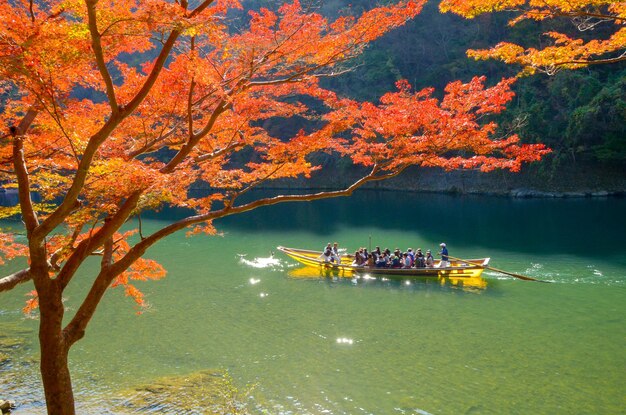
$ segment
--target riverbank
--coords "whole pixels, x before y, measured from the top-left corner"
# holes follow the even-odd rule
[[[446,171],[439,168],[409,168],[400,175],[392,179],[366,184],[363,189],[386,191],[403,191],[430,193],[486,195],[519,198],[578,198],[601,197],[626,197],[626,168],[619,165],[602,166],[579,163],[550,171],[542,164],[524,166],[519,173],[504,171],[495,171],[487,173],[471,170]],[[258,187],[263,189],[314,190],[334,190],[346,188],[368,172],[366,169],[353,167],[330,157],[319,162],[324,168],[313,174],[310,179],[280,180],[265,183]],[[17,189],[0,189],[0,206],[15,206],[18,202]],[[201,184],[194,186],[194,190],[201,190],[206,187]]]
[[[595,166],[581,164],[574,166],[564,167],[555,172],[548,172],[540,165],[525,166],[519,174],[506,171],[495,171],[487,173],[465,170],[448,171],[438,168],[410,168],[395,178],[365,185],[363,189],[434,193],[487,195],[520,198],[573,198],[626,196],[626,169],[620,166]],[[312,188],[324,190],[345,188],[368,172],[363,169],[349,168],[331,163],[315,174],[308,180],[277,181],[267,184],[267,188],[301,189]]]

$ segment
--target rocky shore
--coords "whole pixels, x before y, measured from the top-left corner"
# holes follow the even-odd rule
[[[437,168],[410,168],[395,178],[365,185],[364,189],[434,193],[486,195],[519,198],[565,198],[626,197],[626,167],[619,165],[600,166],[579,163],[575,165],[564,166],[557,170],[547,171],[545,165],[526,165],[519,174],[503,171],[495,171],[487,173],[463,170],[447,171]],[[313,174],[311,179],[279,180],[265,183],[258,188],[296,190],[333,190],[345,188],[367,173],[366,169],[345,165],[334,159],[330,158],[321,164],[323,169]],[[0,206],[12,206],[18,203],[17,189],[0,189]],[[201,191],[206,187],[199,183],[194,189]],[[32,194],[34,199],[38,199],[36,194]]]
[[[547,172],[536,166],[527,166],[519,173],[496,171],[485,173],[478,171],[447,171],[437,168],[410,168],[395,178],[379,182],[372,182],[362,187],[366,189],[436,193],[484,195],[520,198],[563,198],[620,197],[626,196],[626,168],[618,166],[590,166],[582,165],[565,167],[555,172]],[[324,190],[345,188],[367,172],[362,169],[347,168],[331,165],[311,176],[311,180],[278,181],[267,184],[265,188],[282,189],[315,189]]]

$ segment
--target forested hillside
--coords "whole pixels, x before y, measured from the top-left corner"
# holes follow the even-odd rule
[[[626,177],[626,78],[626,63],[591,66],[577,70],[562,70],[553,75],[539,73],[533,76],[520,77],[514,86],[516,97],[506,112],[498,116],[497,121],[505,132],[516,131],[524,142],[546,144],[554,151],[539,164],[527,168],[533,176],[539,175],[548,180],[546,188],[557,185],[560,176],[563,180],[575,181],[591,172],[597,176],[592,183],[584,183],[581,187],[602,187],[603,175],[611,180],[621,173],[623,182]],[[500,13],[482,15],[474,19],[465,19],[456,15],[439,11],[439,1],[432,0],[427,4],[420,15],[406,25],[388,34],[367,49],[350,72],[325,81],[328,85],[346,95],[363,100],[375,100],[387,91],[392,90],[397,80],[406,79],[417,89],[433,86],[440,95],[447,83],[459,79],[465,82],[477,75],[486,75],[489,83],[497,83],[502,77],[515,77],[521,68],[493,60],[477,61],[467,57],[466,50],[488,48],[504,40],[538,48],[548,43],[550,39],[540,34],[553,30],[588,39],[608,37],[610,23],[597,25],[594,29],[583,32],[578,31],[573,20],[539,22],[527,21],[512,27],[507,24],[512,15]],[[372,0],[335,0],[319,3],[325,15],[355,14],[380,2]],[[244,4],[250,8],[277,7],[272,1],[254,0]],[[280,134],[280,128],[299,128],[282,122],[275,133]],[[576,183],[569,183],[559,188],[576,189]]]
[[[440,92],[447,83],[455,79],[468,80],[473,76],[484,74],[493,82],[516,74],[519,68],[494,61],[475,61],[466,56],[466,49],[487,48],[505,39],[536,47],[547,40],[537,35],[554,28],[554,23],[527,22],[512,28],[507,26],[508,16],[500,14],[484,15],[472,20],[467,20],[451,14],[440,14],[437,1],[431,1],[414,21],[388,35],[368,50],[361,59],[361,65],[350,74],[328,81],[346,93],[364,99],[373,99],[392,87],[395,80],[404,78],[417,88],[432,86]],[[542,74],[521,78],[514,87],[518,97],[499,121],[505,128],[515,128],[527,142],[544,142],[555,151],[542,163],[568,165],[579,162],[620,164],[626,166],[626,64],[592,66],[574,71],[561,71],[552,76]],[[575,32],[574,23],[561,23],[559,30]],[[603,27],[599,26],[586,36],[603,37]],[[352,8],[371,3],[367,0],[351,1]]]

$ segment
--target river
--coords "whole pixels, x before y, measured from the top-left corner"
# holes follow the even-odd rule
[[[626,198],[564,199],[520,199],[393,192],[359,191],[349,198],[268,207],[217,222],[222,237],[174,235],[150,251],[148,257],[158,259],[169,271],[162,281],[137,283],[150,305],[141,315],[120,288],[109,291],[84,339],[75,346],[70,357],[80,414],[126,414],[110,405],[117,391],[164,376],[192,374],[203,369],[226,368],[239,389],[249,390],[248,410],[263,414],[624,414],[626,369]],[[432,281],[398,281],[304,277],[298,265],[274,250],[277,245],[317,249],[334,240],[350,251],[370,244],[405,250],[409,247],[436,250],[440,242],[446,242],[451,255],[462,257],[491,257],[492,266],[553,282],[549,284],[526,282],[486,270],[484,288],[463,287]],[[24,339],[22,344],[11,349],[9,362],[0,366],[0,398],[18,401],[17,414],[44,414],[37,364],[36,319],[25,318],[20,310],[31,287],[28,283],[9,294],[0,294],[0,327],[6,336]],[[67,309],[75,310],[96,262],[82,268],[66,298]],[[155,229],[181,213],[172,209],[143,219],[144,231]],[[3,266],[3,274],[24,264],[13,263]]]

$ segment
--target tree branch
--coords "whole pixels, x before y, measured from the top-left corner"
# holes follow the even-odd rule
[[[402,166],[396,170],[382,175],[378,175],[380,167],[376,165],[369,174],[360,179],[347,188],[342,190],[300,195],[284,195],[268,198],[259,199],[253,202],[235,207],[229,205],[220,210],[199,215],[188,217],[163,228],[142,240],[132,247],[127,254],[112,265],[111,272],[118,275],[129,267],[140,257],[145,253],[148,248],[165,237],[170,235],[175,232],[196,224],[252,210],[262,206],[266,206],[288,202],[303,202],[350,195],[358,188],[369,182],[384,180],[397,176],[408,167],[408,165]]]
[[[137,93],[135,97],[124,107],[123,112],[126,116],[133,112],[143,101],[151,90],[157,79],[174,45],[180,34],[180,30],[173,30],[168,37],[159,55],[155,61],[152,69],[141,89]]]
[[[111,116],[98,132],[91,137],[84,151],[83,156],[76,172],[71,186],[62,202],[54,212],[35,230],[34,235],[37,239],[41,240],[62,222],[73,209],[73,207],[83,187],[90,167],[97,150],[119,124],[134,111],[147,96],[155,82],[180,33],[178,30],[173,30],[170,34],[165,44],[156,60],[154,65],[144,84],[129,104],[118,112],[111,115]]]
[[[116,214],[108,218],[103,226],[90,237],[84,240],[79,244],[63,266],[56,279],[59,283],[63,290],[71,280],[76,271],[85,259],[94,251],[102,245],[123,225],[136,207],[142,192],[141,190],[137,190],[126,199]]]
[[[194,17],[201,13],[215,1],[213,0],[206,0],[203,2],[194,9],[189,15],[190,18]],[[183,5],[186,6],[186,0]]]
[[[161,169],[160,172],[165,174],[173,172],[178,165],[188,156],[201,139],[209,133],[217,120],[222,113],[227,110],[231,105],[222,99],[213,112],[204,128],[197,134],[190,133],[190,139],[181,148],[168,164]]]
[[[577,60],[554,63],[554,66],[559,66],[571,64],[591,65],[604,64],[609,64],[621,62],[626,60],[626,53],[614,58],[601,59],[591,60]]]
[[[11,129],[13,137],[13,163],[18,183],[18,196],[23,219],[25,224],[28,236],[32,235],[39,223],[36,213],[34,209],[30,193],[30,182],[29,175],[24,155],[23,140],[25,132],[37,115],[37,111],[31,108],[23,118],[18,126]]]
[[[7,291],[11,290],[13,288],[17,285],[31,280],[32,276],[30,272],[30,268],[25,269],[2,278],[0,278],[0,292]]]
[[[106,93],[108,98],[112,113],[116,114],[119,110],[115,94],[114,86],[104,58],[100,34],[97,27],[96,6],[97,0],[87,0],[86,3],[88,14],[88,24],[92,41],[92,49],[93,49],[97,65],[106,86]]]

